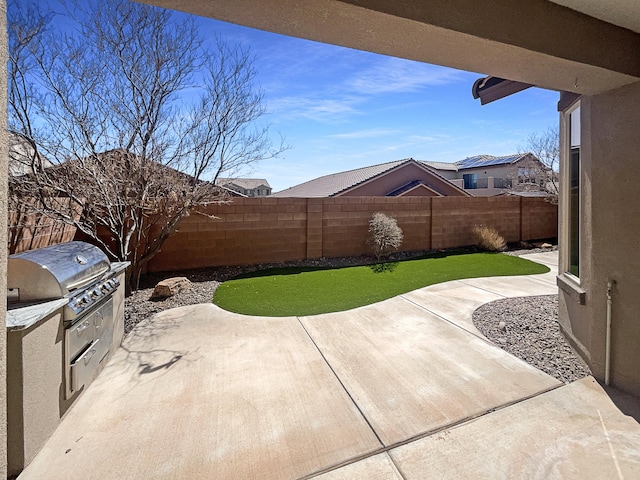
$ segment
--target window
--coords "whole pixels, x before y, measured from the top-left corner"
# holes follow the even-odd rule
[[[568,250],[568,272],[579,278],[580,268],[580,196],[581,192],[580,171],[580,147],[581,143],[580,134],[580,108],[578,103],[577,107],[568,113],[568,128],[569,140],[568,144],[569,148],[567,169],[568,183],[568,209],[566,210],[568,218],[566,225],[568,232],[568,240],[567,244]]]
[[[477,189],[477,174],[473,173],[475,174],[463,174],[464,189]]]

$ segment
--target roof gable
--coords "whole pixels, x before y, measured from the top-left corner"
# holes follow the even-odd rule
[[[404,196],[410,196],[418,194],[424,196],[443,196],[442,194],[431,188],[423,182],[418,180],[414,180],[390,193],[386,196],[395,196],[399,197]]]
[[[463,195],[467,197],[468,193],[458,187],[454,184],[420,162],[411,158],[402,161],[390,169],[339,193],[338,196],[359,194],[367,196],[371,195],[376,196],[386,196],[409,183],[417,180],[434,191],[441,195]],[[379,184],[376,194],[368,191],[367,184],[372,185]],[[405,174],[405,180],[402,184],[398,185],[397,181],[402,179],[403,172],[409,170],[415,173]],[[393,182],[384,182],[388,177]]]

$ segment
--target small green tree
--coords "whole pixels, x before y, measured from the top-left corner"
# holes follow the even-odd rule
[[[401,228],[397,225],[397,221],[393,218],[388,216],[380,212],[374,213],[369,223],[369,229],[370,237],[369,242],[377,259],[380,260],[381,257],[392,250],[397,250],[401,244],[403,239],[403,233]]]

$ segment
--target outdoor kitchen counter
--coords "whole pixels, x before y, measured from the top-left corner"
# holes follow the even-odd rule
[[[69,299],[63,298],[42,303],[22,305],[16,304],[8,309],[6,321],[7,330],[21,330],[28,329],[39,321],[47,317],[63,307],[68,303]]]
[[[7,314],[7,434],[12,440],[7,447],[7,465],[9,476],[17,476],[38,452],[58,426],[61,420],[106,364],[113,353],[120,347],[124,333],[125,270],[129,262],[115,262],[109,265],[109,270],[90,284],[81,286],[77,293],[73,288],[69,295],[36,303],[29,301],[11,304]],[[119,282],[117,288],[110,288],[104,302],[97,302],[96,307],[81,313],[80,320],[68,313],[68,305],[77,294],[82,294],[97,285],[102,286],[116,276]],[[69,338],[74,319],[78,325],[73,343]],[[23,283],[29,287],[27,278]],[[61,286],[60,290],[66,290],[66,286]],[[77,373],[77,377],[73,377],[72,371]],[[91,323],[95,328],[87,328]]]
[[[39,321],[47,317],[58,310],[62,308],[70,301],[67,297],[46,302],[42,302],[35,304],[28,303],[26,304],[15,304],[10,306],[7,311],[6,327],[8,331],[28,329]],[[111,264],[110,273],[114,275],[118,274],[127,268],[130,262],[115,262]]]

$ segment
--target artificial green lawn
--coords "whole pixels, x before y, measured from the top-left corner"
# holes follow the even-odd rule
[[[213,303],[228,311],[250,315],[265,316],[301,316],[346,310],[373,303],[426,286],[451,280],[480,277],[537,274],[549,272],[548,267],[514,256],[492,253],[472,253],[468,254],[441,254],[423,258],[377,265],[327,269],[304,267],[273,269],[256,272],[222,283],[215,291]]]

